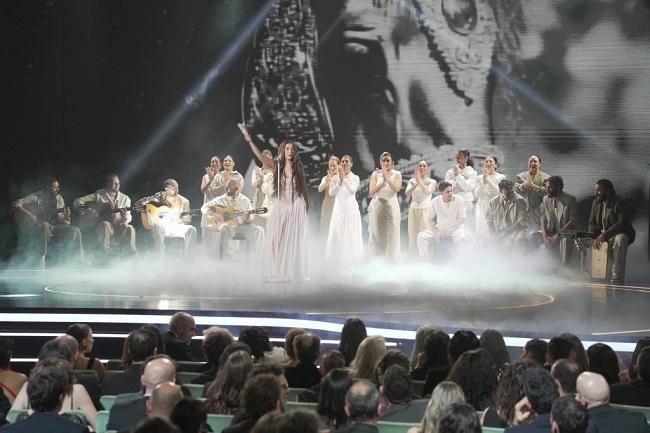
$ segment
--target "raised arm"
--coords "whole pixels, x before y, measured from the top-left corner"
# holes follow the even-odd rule
[[[256,146],[247,130],[240,123],[240,128],[245,140],[249,145],[252,151],[257,158],[263,165],[270,166],[274,166],[275,161],[270,157],[263,155],[259,148]]]

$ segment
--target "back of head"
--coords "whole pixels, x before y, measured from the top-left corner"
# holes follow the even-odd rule
[[[380,384],[383,382],[384,376],[388,368],[394,365],[400,366],[408,371],[410,366],[410,362],[409,359],[405,353],[398,349],[392,349],[387,351],[377,364],[376,369],[376,379]]]
[[[359,422],[375,420],[378,416],[379,394],[374,384],[367,380],[358,380],[351,386],[346,395],[346,411],[351,420]]]
[[[551,416],[552,424],[557,426],[557,433],[585,433],[587,429],[589,419],[587,410],[572,396],[565,396],[555,400],[552,407]]]
[[[204,337],[202,344],[202,348],[208,363],[214,366],[218,366],[220,357],[226,347],[233,343],[234,339],[230,332],[226,329],[217,327],[211,327],[203,331]]]
[[[352,317],[347,319],[342,329],[341,333],[339,349],[343,355],[347,366],[354,360],[359,346],[363,340],[368,336],[364,322],[358,318]]]
[[[482,410],[492,403],[492,399],[498,383],[497,377],[498,371],[492,357],[483,349],[477,349],[464,352],[453,365],[446,380],[450,380],[460,385],[464,392],[467,403],[473,406],[477,410]]]
[[[445,367],[449,365],[448,349],[450,338],[448,334],[444,332],[435,330],[425,338],[423,350],[426,356],[426,365],[428,368]]]
[[[615,384],[620,382],[619,375],[619,370],[618,357],[612,348],[608,345],[601,343],[597,343],[591,346],[590,346],[587,352],[589,363],[589,371],[591,371],[602,375],[607,381],[609,385]]]
[[[171,412],[170,419],[183,433],[200,433],[205,425],[207,420],[207,414],[203,402],[197,399],[189,398],[182,398],[176,403]]]
[[[539,339],[531,339],[526,343],[524,351],[524,357],[530,358],[534,361],[541,367],[545,366],[547,354],[548,348],[548,344],[546,341]]]
[[[320,338],[316,335],[309,333],[303,333],[295,337],[293,344],[296,357],[301,364],[312,365],[314,364],[320,355]]]
[[[0,368],[9,368],[11,359],[14,349],[14,340],[10,337],[0,337]]]
[[[578,376],[576,388],[577,390],[577,397],[583,404],[587,405],[588,409],[606,404],[609,402],[610,394],[610,389],[606,380],[602,375],[587,371],[582,373]]]
[[[347,416],[345,413],[345,400],[346,394],[353,382],[347,370],[340,368],[336,368],[327,373],[321,381],[320,392],[317,409],[319,414],[324,417],[328,425],[339,429],[347,420]]]
[[[561,388],[561,391],[565,394],[570,394],[575,395],[576,391],[576,382],[578,377],[582,372],[582,370],[578,363],[574,361],[566,359],[560,359],[554,363],[551,369],[551,374],[554,379],[557,380]]]
[[[156,336],[150,331],[139,329],[132,332],[127,336],[126,343],[126,347],[132,362],[142,362],[149,357],[155,354],[157,343]]]
[[[162,354],[166,353],[166,349],[164,341],[162,337],[162,334],[160,330],[157,325],[151,324],[145,324],[139,329],[149,332],[155,336],[157,344],[156,343],[157,352]]]
[[[217,376],[206,392],[206,396],[221,396],[227,406],[232,407],[238,407],[240,394],[253,365],[252,359],[248,353],[244,351],[237,351],[230,355],[224,366],[220,368]]]
[[[451,404],[458,403],[465,403],[465,397],[461,387],[456,383],[449,381],[441,381],[434,389],[430,399],[429,400],[422,423],[422,431],[426,433],[434,432],[439,419],[444,410],[446,410]]]
[[[68,327],[65,334],[72,336],[77,342],[79,345],[87,337],[91,334],[91,329],[87,324],[76,323],[78,324],[73,324]]]
[[[511,364],[505,366],[502,371],[499,382],[496,394],[495,406],[499,417],[504,423],[508,425],[512,424],[515,412],[515,406],[524,396],[524,374],[528,369],[541,368],[537,363],[528,358],[523,358],[515,361]]]
[[[386,371],[383,378],[382,387],[383,393],[388,401],[392,404],[402,404],[410,402],[412,400],[411,387],[411,381],[408,369],[398,365],[391,365]]]
[[[73,346],[70,340],[75,343],[77,342],[71,336],[67,336],[69,340],[58,338],[56,338],[45,343],[40,349],[38,357],[39,361],[49,358],[56,358],[64,360],[71,363],[74,363],[76,354],[76,350],[71,349]]]
[[[322,374],[325,375],[329,372],[337,368],[345,368],[345,359],[340,351],[336,350],[328,350],[323,356],[321,361],[322,369]]]
[[[169,330],[182,340],[189,339],[191,336],[189,332],[194,326],[195,322],[193,316],[185,312],[176,312],[170,319],[169,326]]]
[[[169,421],[159,417],[147,417],[140,421],[137,425],[133,431],[132,429],[132,433],[184,433],[176,426]]]
[[[419,354],[424,351],[424,344],[426,337],[436,330],[435,328],[429,325],[423,325],[416,330],[416,334],[412,352],[411,354],[410,367],[412,370],[416,367],[418,360]]]
[[[480,342],[476,334],[469,330],[458,330],[451,338],[448,345],[448,356],[450,364],[454,364],[463,352],[480,348]]]
[[[447,407],[442,413],[438,421],[437,428],[437,433],[481,433],[481,428],[480,421],[476,412],[470,405],[463,403],[454,403]]]
[[[162,382],[155,387],[148,402],[150,409],[151,415],[158,416],[165,418],[169,418],[173,408],[176,403],[183,398],[181,387],[172,382]]]
[[[552,364],[556,361],[560,359],[570,359],[575,358],[575,353],[573,349],[573,345],[571,341],[566,338],[559,336],[557,336],[552,338],[549,342],[548,347],[548,359],[550,364]]]
[[[68,362],[59,358],[48,358],[39,361],[31,371],[27,385],[27,394],[30,407],[37,412],[54,412],[58,411],[62,403],[64,396],[71,393],[73,384],[72,365]]]
[[[481,347],[487,351],[493,358],[498,368],[500,368],[505,364],[510,362],[510,358],[503,336],[498,330],[488,329],[481,334],[480,341]]]
[[[641,350],[637,360],[637,370],[639,379],[644,380],[642,381],[650,382],[650,347],[646,347]]]
[[[284,414],[284,422],[279,425],[278,433],[319,433],[319,420],[316,414],[312,411],[301,409],[297,409],[292,411],[291,411]]]
[[[256,422],[254,426],[251,430],[251,433],[279,433],[279,430],[285,422],[285,414],[280,411],[275,410],[265,414]]]
[[[257,360],[263,359],[265,352],[272,350],[272,347],[269,339],[269,335],[267,330],[261,327],[248,327],[241,331],[238,340],[239,341],[246,344],[250,347],[252,356]]]
[[[524,382],[523,391],[529,402],[533,411],[537,414],[545,414],[550,412],[553,402],[557,397],[557,392],[553,378],[549,372],[542,368],[535,368],[524,371]]]
[[[230,356],[234,353],[238,351],[244,351],[250,355],[251,351],[250,347],[246,344],[238,341],[235,341],[227,346],[223,351],[218,361],[218,366],[223,367]]]
[[[650,346],[650,337],[643,337],[637,341],[634,351],[630,360],[629,369],[628,367],[630,379],[634,380],[638,378],[638,372],[637,368],[638,360],[640,353],[644,348]],[[646,376],[647,379],[644,380],[650,380],[650,376]]]
[[[145,362],[142,375],[142,380],[143,384],[146,388],[146,393],[150,394],[158,384],[165,382],[175,382],[176,376],[176,365],[167,355],[156,355],[155,356],[148,358]]]
[[[250,418],[255,420],[260,418],[266,413],[276,409],[281,398],[281,392],[279,383],[275,375],[269,374],[260,374],[249,378],[246,383],[242,392],[242,400],[245,412]]]
[[[285,335],[285,351],[290,360],[297,360],[296,355],[294,349],[294,340],[297,336],[307,332],[301,328],[290,328]]]
[[[586,352],[583,343],[577,335],[570,333],[563,333],[559,336],[566,339],[572,343],[575,360],[581,367],[585,371],[589,369],[588,361]]]
[[[380,336],[369,336],[364,339],[359,346],[355,357],[351,365],[354,377],[360,379],[374,379],[376,366],[386,351],[384,338]]]

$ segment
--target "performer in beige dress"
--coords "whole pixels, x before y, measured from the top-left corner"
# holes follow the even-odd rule
[[[267,164],[263,163],[262,167],[256,167],[252,174],[252,185],[254,188],[253,203],[253,207],[256,208],[266,207],[270,212],[270,208],[272,201],[272,181],[273,179],[272,166]],[[268,212],[264,214],[256,214],[253,218],[253,224],[265,228],[268,216]],[[261,153],[269,158],[273,158],[272,152],[266,148]]]
[[[432,195],[436,188],[437,182],[429,177],[429,167],[427,161],[423,160],[418,163],[418,165],[415,173],[415,177],[409,180],[405,192],[406,196],[411,198],[411,202],[409,207],[408,222],[409,250],[409,254],[413,256],[418,256],[417,239],[418,233],[429,228],[427,216],[428,209],[431,204]]]
[[[485,158],[482,174],[475,178],[474,189],[474,195],[477,199],[474,216],[475,220],[475,235],[480,236],[489,236],[489,230],[486,219],[486,215],[489,201],[500,194],[498,185],[501,180],[505,179],[505,175],[497,172],[498,162],[496,156],[489,156]]]
[[[330,196],[329,191],[333,176],[337,175],[339,169],[340,161],[338,157],[334,156],[330,156],[328,163],[328,168],[327,175],[323,177],[318,188],[319,192],[324,193],[324,196],[321,208],[321,213],[319,233],[319,239],[324,242],[327,240],[330,223],[335,200],[335,196]]]
[[[400,251],[400,221],[401,217],[397,194],[400,190],[402,185],[402,176],[400,172],[393,169],[393,161],[390,153],[385,152],[380,155],[381,168],[376,170],[371,176],[369,190],[369,195],[372,199],[368,207],[369,219],[369,245],[370,255],[381,256],[391,259],[398,259]]]

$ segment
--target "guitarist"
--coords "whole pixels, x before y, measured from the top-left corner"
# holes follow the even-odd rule
[[[54,241],[65,246],[71,256],[76,255],[81,261],[85,262],[80,230],[70,224],[70,209],[66,207],[64,200],[60,193],[60,184],[58,179],[52,177],[47,179],[44,189],[40,190],[18,200],[12,204],[14,215],[20,226],[24,231],[36,234],[40,241],[40,252],[39,267],[45,268],[50,241]]]
[[[165,255],[165,245],[164,241],[166,237],[176,237],[183,238],[185,242],[185,255],[191,254],[195,246],[197,233],[196,228],[191,225],[190,203],[188,199],[179,194],[179,186],[177,181],[173,179],[168,179],[163,182],[164,190],[153,195],[139,199],[135,204],[135,208],[141,208],[150,203],[160,206],[167,206],[172,210],[160,218],[152,218],[151,222],[152,226],[151,231],[155,247],[157,248],[161,255]]]
[[[250,199],[240,193],[242,185],[239,179],[234,178],[229,180],[226,186],[226,193],[214,199],[207,202],[202,206],[201,211],[204,215],[213,212],[214,208],[229,208],[234,212],[245,212],[244,214],[234,217],[234,220],[225,219],[219,230],[222,258],[231,258],[234,253],[232,243],[233,238],[241,236],[247,240],[248,244],[248,250],[256,252],[259,260],[261,250],[264,240],[264,229],[256,225],[251,224],[254,215],[252,213],[253,207]]]
[[[103,254],[106,258],[112,246],[119,245],[133,255],[137,254],[136,250],[135,229],[130,223],[132,219],[130,210],[131,204],[131,199],[120,191],[120,180],[117,174],[110,174],[105,177],[104,188],[74,200],[73,205],[80,213],[90,220],[93,225],[93,230],[99,242]]]

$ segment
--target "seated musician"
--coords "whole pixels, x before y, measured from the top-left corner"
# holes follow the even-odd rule
[[[16,201],[12,205],[17,222],[25,231],[37,234],[39,238],[40,248],[40,254],[39,267],[45,267],[51,240],[60,244],[69,252],[70,256],[77,256],[81,261],[85,262],[80,230],[70,224],[70,209],[66,207],[64,200],[60,193],[60,184],[57,178],[48,178],[44,188]]]
[[[117,246],[127,250],[132,254],[136,254],[135,229],[130,223],[132,219],[130,210],[131,204],[131,199],[120,191],[120,178],[115,174],[110,174],[105,179],[105,187],[94,192],[74,200],[73,205],[81,214],[86,216],[90,224],[93,224],[93,230],[97,238],[104,257],[108,256],[109,252]]]
[[[184,238],[184,249],[185,255],[190,254],[194,249],[196,242],[197,230],[191,224],[190,204],[189,200],[179,194],[179,186],[176,180],[172,179],[166,179],[163,184],[165,189],[153,195],[139,199],[135,204],[135,208],[141,208],[148,204],[152,204],[158,206],[166,206],[170,208],[167,212],[154,216],[149,213],[144,214],[151,226],[151,232],[155,246],[161,255],[166,255],[165,238],[170,237]]]
[[[427,218],[432,221],[431,229],[425,230],[418,233],[416,241],[420,258],[430,258],[432,251],[437,254],[440,253],[435,249],[441,249],[442,244],[446,243],[456,245],[464,238],[464,223],[466,216],[467,203],[460,196],[453,193],[453,187],[451,183],[446,181],[441,181],[438,187],[441,194],[433,199],[429,208]]]
[[[233,256],[232,240],[236,237],[242,237],[246,239],[248,243],[248,250],[256,252],[257,257],[256,260],[259,260],[260,254],[264,239],[264,229],[256,225],[250,224],[254,216],[252,212],[253,208],[250,200],[240,192],[242,185],[238,179],[231,179],[226,186],[226,193],[204,204],[201,209],[203,214],[208,214],[215,211],[215,208],[223,208],[228,209],[232,212],[246,212],[241,215],[235,217],[231,220],[226,216],[219,226],[221,250],[223,258],[229,258]]]
[[[611,258],[611,269],[608,269],[608,274],[611,274],[611,282],[615,284],[623,284],[625,277],[626,254],[628,246],[634,242],[636,233],[631,223],[631,217],[624,200],[617,195],[611,181],[607,179],[602,179],[597,181],[595,188],[596,199],[592,205],[589,221],[589,231],[595,238],[592,244],[593,248],[598,249],[602,247],[603,242],[607,242],[609,251],[613,254]]]
[[[528,206],[525,199],[514,192],[514,185],[512,181],[503,178],[498,184],[500,192],[499,196],[493,198],[489,201],[486,215],[486,219],[491,239],[499,241],[506,244],[517,245],[529,240],[527,229]]]
[[[562,177],[558,176],[550,176],[547,180],[546,194],[543,199],[542,203],[541,232],[545,248],[559,253],[563,263],[567,261],[570,244],[567,238],[560,236],[561,232],[567,230],[575,230],[577,218],[577,202],[575,197],[563,191],[564,186]]]

